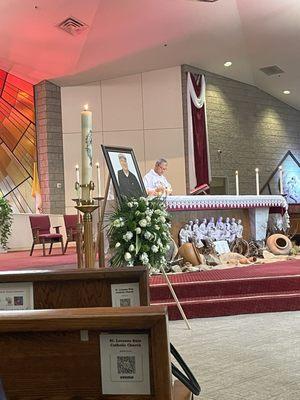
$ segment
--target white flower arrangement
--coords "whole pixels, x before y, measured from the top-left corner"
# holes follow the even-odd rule
[[[118,204],[118,206],[111,218],[109,229],[110,246],[113,251],[113,255],[111,259],[111,265],[116,266],[125,265],[129,266],[138,265],[144,265],[150,268],[158,269],[162,266],[166,265],[165,255],[169,247],[169,243],[171,239],[170,230],[169,216],[166,210],[166,205],[163,198],[153,198],[147,199],[142,197],[138,199],[130,199],[128,202],[124,201]]]
[[[127,231],[126,234],[123,235],[123,239],[127,242],[131,240],[133,236],[133,233],[131,231]]]

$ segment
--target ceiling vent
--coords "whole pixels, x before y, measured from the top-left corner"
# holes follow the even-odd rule
[[[284,72],[281,68],[276,65],[272,65],[274,66],[269,66],[258,69],[264,73],[269,76],[276,75],[284,73]]]
[[[58,23],[58,28],[59,28],[70,34],[74,36],[79,34],[88,29],[88,25],[74,17],[69,17],[67,18],[59,24]]]

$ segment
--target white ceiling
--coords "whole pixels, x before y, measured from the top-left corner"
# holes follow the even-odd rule
[[[203,3],[196,0],[18,0],[1,0],[0,5],[0,67],[10,72],[34,83],[44,79],[50,79],[60,85],[73,85],[160,68],[183,64],[188,64],[244,82],[254,85],[295,107],[300,109],[300,0],[220,0],[214,3]],[[55,26],[68,16],[73,16],[88,24],[90,28],[78,36],[70,36]],[[280,76],[269,77],[260,72],[259,68],[276,64],[286,72]],[[232,67],[225,69],[223,65],[226,60],[232,61]],[[288,97],[281,92],[286,89],[292,90]]]

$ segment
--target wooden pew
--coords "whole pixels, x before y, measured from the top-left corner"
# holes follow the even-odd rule
[[[166,308],[159,306],[148,307],[102,308],[0,312],[0,377],[9,400],[69,400],[73,399],[100,400],[171,400],[171,375]],[[128,376],[128,364],[126,372],[119,370],[120,365],[108,360],[113,360],[114,345],[111,348],[110,341],[117,335],[136,335],[144,334],[148,339],[148,346],[144,346],[147,356],[149,351],[149,374],[144,363],[142,370],[136,371],[137,374],[141,373],[144,381],[150,380],[149,389],[151,394],[138,394],[134,388],[134,394],[109,394],[117,385],[127,385],[133,383]],[[107,389],[102,379],[103,373],[110,377],[115,373],[116,365],[121,382],[113,378],[113,389]],[[128,336],[118,336],[119,342],[124,338],[128,341]],[[105,368],[101,369],[101,356],[105,363]],[[133,382],[140,381],[136,376]],[[110,339],[104,343],[103,338]],[[130,380],[124,383],[123,379]]]
[[[146,306],[150,304],[149,297],[148,270],[144,267],[133,267],[131,268],[110,268],[87,270],[76,269],[44,270],[18,270],[14,271],[0,272],[0,291],[1,289],[1,284],[32,282],[34,309],[59,309],[63,308],[108,307],[112,307],[112,292],[111,285],[126,284],[133,284],[138,286],[139,294],[139,305]]]

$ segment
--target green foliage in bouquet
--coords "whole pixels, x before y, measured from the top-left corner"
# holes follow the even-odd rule
[[[125,265],[129,266],[142,265],[152,268],[158,269],[162,266],[166,266],[166,260],[165,255],[169,248],[169,243],[171,239],[170,232],[170,220],[166,208],[165,201],[160,198],[153,198],[149,199],[142,197],[136,199],[132,198],[119,204],[111,217],[109,231],[110,246],[113,251],[113,255],[111,259],[112,266],[120,266]]]
[[[7,200],[6,200],[2,197],[0,197],[0,243],[1,247],[5,250],[7,249],[7,244],[11,233],[12,219],[12,209],[10,205]]]

